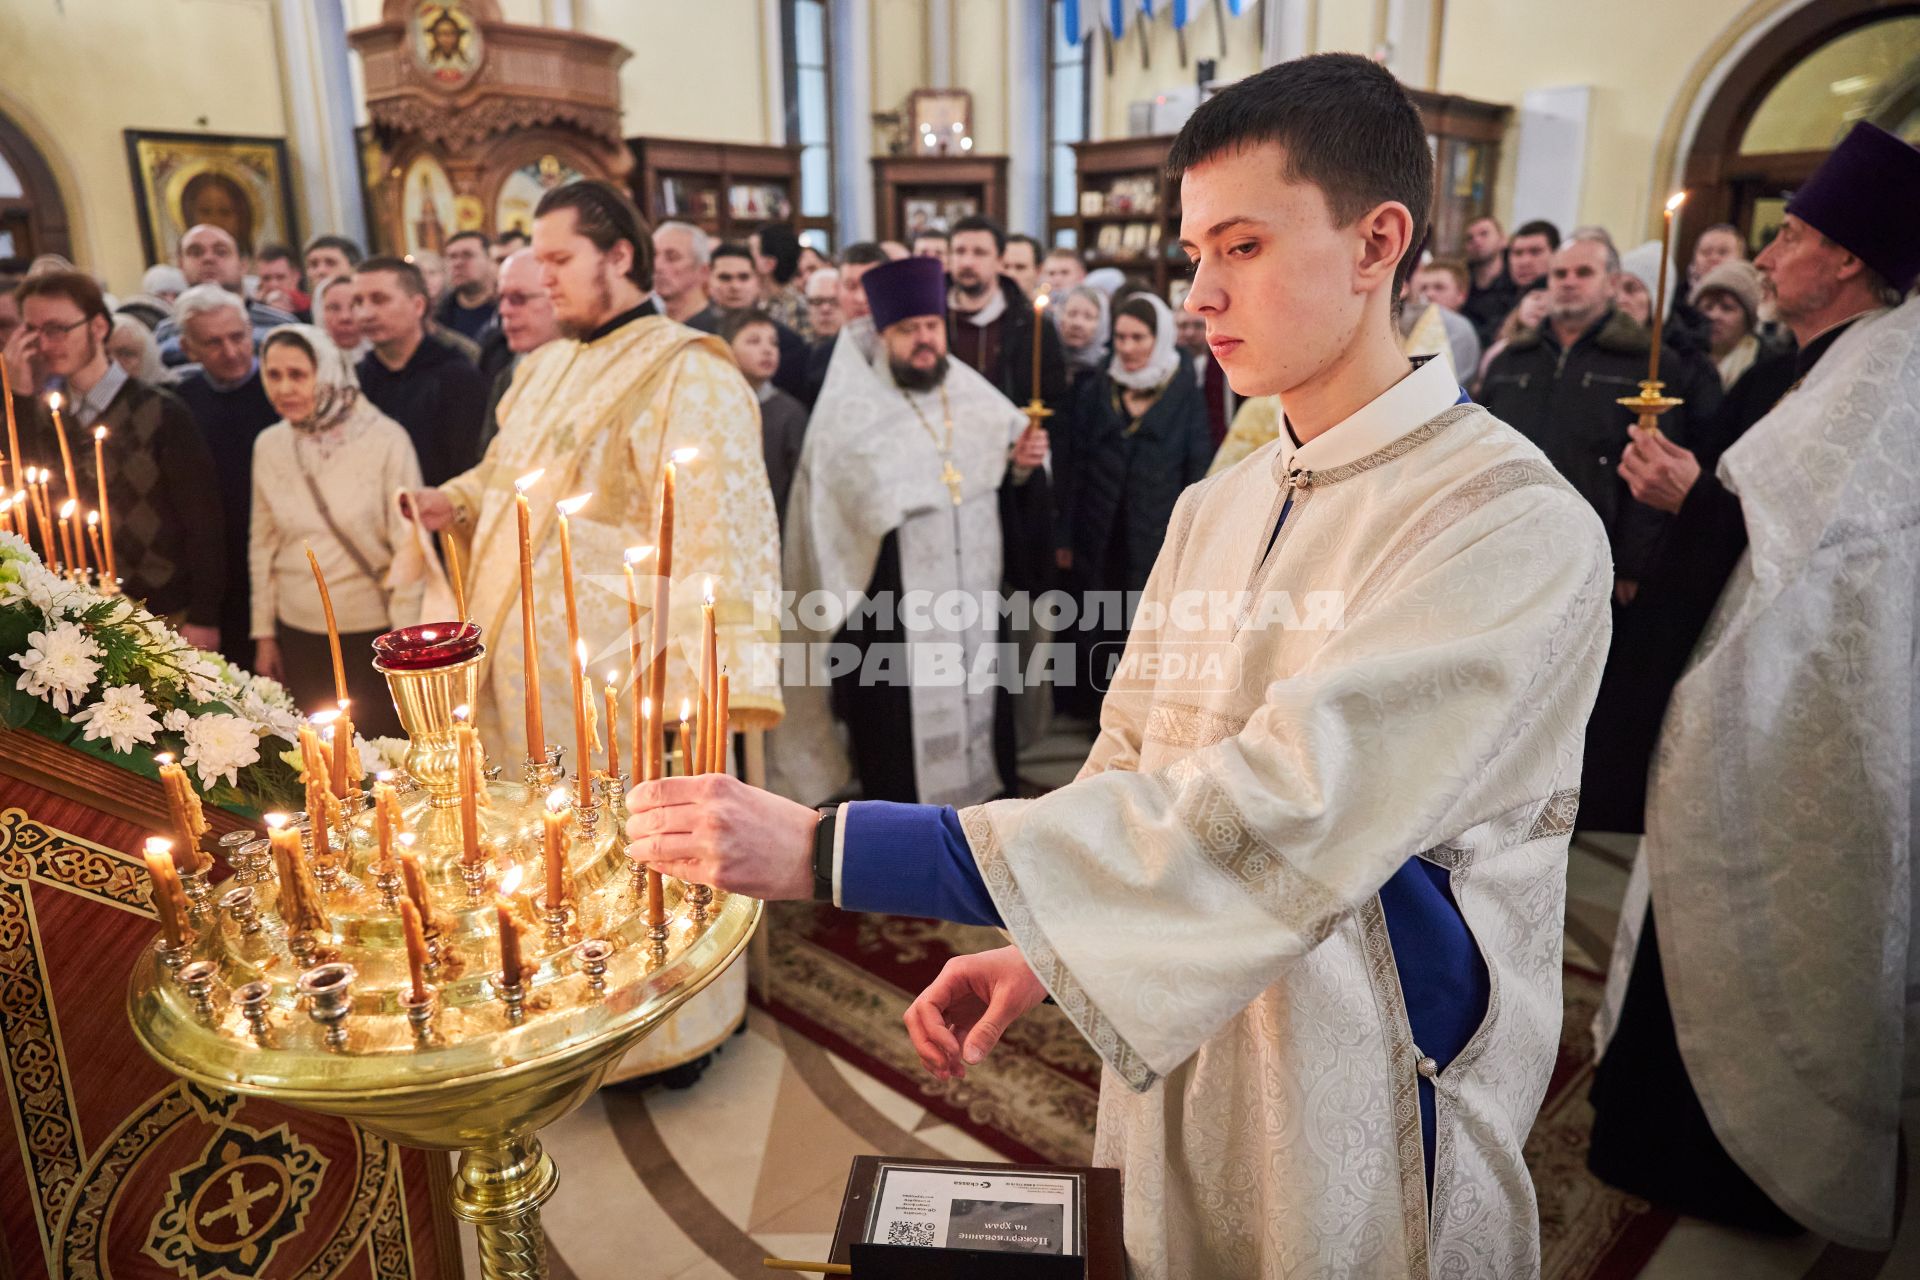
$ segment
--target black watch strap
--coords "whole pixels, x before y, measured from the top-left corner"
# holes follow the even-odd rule
[[[815,828],[812,861],[813,899],[831,904],[834,900],[834,855],[838,814],[838,806],[829,806],[819,809],[820,818]]]

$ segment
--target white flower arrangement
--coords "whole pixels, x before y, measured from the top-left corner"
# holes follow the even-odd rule
[[[284,687],[189,646],[167,623],[127,596],[107,597],[49,571],[25,541],[0,531],[0,650],[14,678],[0,678],[0,725],[32,730],[151,775],[154,750],[175,750],[213,803],[254,810],[298,806],[297,767],[289,767],[282,750],[296,743],[301,713]]]

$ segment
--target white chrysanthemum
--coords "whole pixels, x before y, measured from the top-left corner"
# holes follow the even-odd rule
[[[228,691],[219,668],[203,654],[194,651],[194,656],[182,663],[185,693],[191,701],[203,703],[222,699]]]
[[[259,760],[259,726],[238,715],[217,713],[192,718],[183,731],[186,746],[182,757],[183,765],[198,771],[204,786],[211,787],[216,780],[224,779],[229,785],[236,784],[238,771]]]
[[[411,746],[410,740],[402,737],[379,737],[361,745],[363,761],[370,746],[378,760],[378,765],[368,765],[369,772],[376,772],[380,770],[405,771]]]
[[[99,700],[74,716],[75,723],[83,726],[86,740],[107,739],[114,750],[123,753],[130,752],[136,743],[152,743],[162,726],[152,715],[156,709],[134,684],[108,687]]]
[[[297,741],[301,720],[297,713],[269,702],[262,698],[257,690],[249,689],[240,699],[238,707],[241,714],[260,723],[271,734],[289,741]]]
[[[99,597],[92,590],[51,572],[38,562],[20,564],[18,578],[0,586],[0,603],[9,604],[24,601],[50,619],[62,619],[99,602]]]
[[[79,626],[71,622],[62,622],[46,630],[29,633],[27,651],[16,658],[23,669],[15,687],[46,700],[63,714],[69,712],[74,701],[90,689],[99,670],[100,646]]]
[[[177,733],[183,733],[192,722],[193,718],[191,714],[183,709],[175,708],[167,712],[163,718],[163,726],[170,731]]]

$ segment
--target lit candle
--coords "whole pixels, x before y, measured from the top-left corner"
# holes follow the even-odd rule
[[[328,778],[330,770],[325,751],[321,745],[318,730],[319,726],[329,723],[339,714],[335,711],[317,713],[299,727],[297,740],[302,763],[301,770],[303,783]]]
[[[63,555],[67,568],[71,571],[77,571],[80,565],[74,550],[71,518],[76,505],[73,499],[69,499],[59,508],[58,519]]]
[[[614,671],[608,671],[604,689],[607,725],[606,730],[606,744],[607,776],[613,777],[618,775],[620,766],[617,720],[618,712],[617,699],[617,685]]]
[[[590,807],[590,738],[585,647],[580,635],[570,532],[570,517],[581,509],[591,497],[590,492],[556,503],[557,511],[564,599],[569,652],[577,657],[570,671],[576,724],[576,774],[578,805],[583,810]]]
[[[331,830],[336,814],[337,802],[329,791],[326,776],[324,772],[316,777],[310,777],[306,784],[306,805],[312,840],[312,851],[314,859],[324,864],[330,861],[332,854],[330,843]]]
[[[112,538],[112,529],[104,457],[104,446],[109,430],[103,425],[97,425],[94,430],[97,487],[104,557],[102,561],[105,583],[110,592],[117,579]]]
[[[697,448],[682,448],[672,451],[663,469],[656,541],[658,559],[653,597],[649,692],[655,706],[662,710],[661,733],[649,744],[655,758],[648,775],[656,779],[665,777],[665,724],[668,635],[674,520],[678,468],[698,458]]]
[[[151,837],[146,840],[143,857],[149,871],[152,903],[159,917],[166,947],[176,949],[184,945],[184,893],[181,889],[171,854],[171,842],[163,838]]]
[[[697,764],[690,763],[689,772],[709,772],[715,754],[714,741],[717,724],[717,676],[718,668],[714,586],[712,577],[706,579],[702,610],[702,647],[699,691],[700,699],[698,730],[702,747]]]
[[[60,411],[64,400],[58,391],[49,394],[48,401],[63,466],[67,498],[77,502],[78,490],[74,465],[63,419]]]
[[[478,865],[482,858],[477,826],[478,776],[474,728],[470,721],[469,707],[463,705],[454,710],[458,765],[458,781],[460,793],[460,819],[463,865]]]
[[[110,578],[104,571],[105,559],[102,546],[100,531],[100,519],[98,511],[89,511],[86,517],[86,529],[93,556],[94,564],[102,569],[100,580],[100,586],[103,593],[109,593]]]
[[[629,637],[630,645],[632,720],[634,731],[630,774],[636,783],[645,779],[647,756],[642,709],[647,696],[645,676],[642,665],[643,654],[640,627],[640,614],[634,569],[636,564],[652,553],[652,547],[635,547],[626,549],[623,558],[630,627]],[[613,736],[611,727],[608,735]]]
[[[404,898],[398,903],[407,954],[411,987],[411,1000],[416,1004],[423,1003],[428,995],[425,973],[428,957],[423,926],[419,911],[412,900]]]
[[[1685,200],[1686,191],[1674,193],[1666,203],[1664,210],[1661,258],[1656,284],[1657,289],[1655,307],[1649,317],[1652,334],[1648,381],[1659,381],[1659,362],[1666,305],[1667,275],[1675,213]]]
[[[417,858],[412,851],[414,836],[410,833],[403,833],[398,837],[401,849],[396,855],[407,897],[419,911],[423,928],[432,930],[435,926],[435,918],[432,911],[425,880]]]
[[[51,562],[51,567],[57,571],[59,558],[54,538],[50,513],[51,505],[45,488],[50,472],[43,468],[37,469],[29,468],[29,483],[36,517],[43,545],[44,559]]]
[[[155,757],[178,847],[183,855],[185,868],[190,872],[202,869],[202,859],[211,859],[200,850],[200,841],[209,829],[199,799],[184,768],[177,764],[170,753],[160,753]]]
[[[550,910],[562,905],[564,898],[564,876],[567,841],[567,797],[564,790],[557,789],[548,795],[542,816],[543,826],[543,842],[546,882],[546,907]]]
[[[1042,336],[1044,313],[1050,301],[1049,291],[1043,290],[1036,293],[1033,302],[1034,318],[1033,333],[1031,401],[1034,406],[1042,402]]]
[[[446,567],[456,606],[456,621],[463,622],[467,619],[467,607],[463,574],[458,552],[457,543],[451,533],[443,533],[441,537],[446,559]]]
[[[501,955],[501,968],[500,975],[503,986],[519,986],[524,979],[519,930],[511,915],[511,895],[518,889],[522,875],[522,868],[516,864],[502,879],[496,907]]]
[[[539,684],[539,663],[535,611],[529,505],[525,494],[544,475],[542,468],[522,476],[515,481],[520,567],[521,609],[523,631],[526,749],[530,762],[544,760],[546,753]]]
[[[312,547],[307,545],[306,554],[321,597],[329,641],[336,691],[336,701],[344,705],[349,697],[338,627],[327,584]]]
[[[298,831],[289,825],[273,826],[270,818],[270,842],[280,881],[279,912],[290,933],[311,933],[324,931],[328,925]]]

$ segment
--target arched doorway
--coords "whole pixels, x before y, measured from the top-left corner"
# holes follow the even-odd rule
[[[48,252],[72,257],[70,228],[64,204],[50,166],[24,132],[4,114],[0,112],[0,264],[15,263],[22,267],[34,257]]]
[[[1689,244],[1701,229],[1721,221],[1735,224],[1755,250],[1777,229],[1788,192],[1805,180],[1854,120],[1867,119],[1920,143],[1920,0],[1820,0],[1785,18],[1760,38],[1728,73],[1701,116],[1681,174],[1691,195],[1681,217],[1680,244]]]

